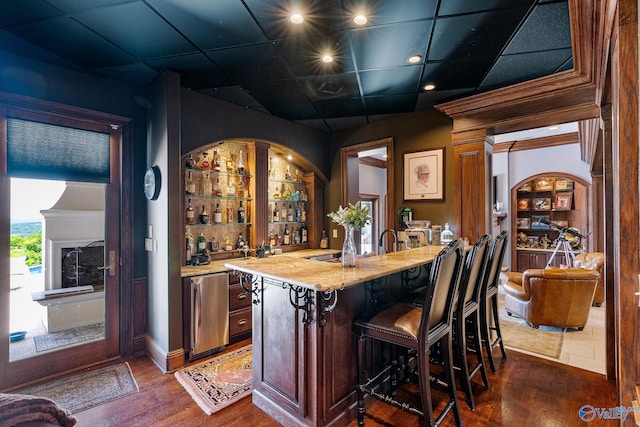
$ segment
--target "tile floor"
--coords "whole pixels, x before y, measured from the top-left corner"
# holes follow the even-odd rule
[[[605,350],[606,343],[605,338],[605,307],[591,307],[589,320],[583,331],[578,331],[572,329],[565,331],[560,361],[569,365],[604,374],[606,369]]]

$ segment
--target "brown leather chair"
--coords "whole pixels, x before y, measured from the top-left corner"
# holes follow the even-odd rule
[[[505,309],[509,315],[515,315],[524,319],[536,329],[541,325],[570,328],[585,329],[599,276],[597,271],[582,269],[569,269],[549,268],[547,269],[528,269],[522,275],[521,285],[509,279],[504,286],[505,294]],[[507,277],[517,280],[517,276],[513,274]]]
[[[594,270],[599,272],[600,276],[592,304],[599,307],[605,300],[604,272],[605,256],[604,252],[585,252],[577,255],[574,260],[573,265],[574,268],[580,268]]]

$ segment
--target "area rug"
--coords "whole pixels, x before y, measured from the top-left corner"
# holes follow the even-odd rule
[[[128,363],[126,362],[40,385],[17,390],[16,393],[48,398],[56,402],[59,406],[68,410],[72,413],[76,413],[134,393],[139,390]]]
[[[184,368],[175,373],[178,382],[183,386],[193,399],[208,416],[251,394],[252,386],[252,347],[249,345],[237,350],[209,359],[202,363]]]
[[[34,341],[37,353],[50,350],[57,348],[78,344],[85,342],[92,341],[104,338],[104,323],[99,323],[97,324],[73,328],[58,332],[35,336]]]
[[[509,348],[516,351],[521,350],[545,356],[552,358],[559,359],[561,353],[564,336],[564,329],[542,326],[538,329],[531,328],[525,320],[507,314],[503,304],[503,296],[499,294],[499,308],[500,324],[504,345]]]

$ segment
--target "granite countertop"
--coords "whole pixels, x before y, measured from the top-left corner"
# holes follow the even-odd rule
[[[444,248],[440,246],[426,246],[418,248],[376,256],[372,256],[359,259],[355,268],[343,268],[339,262],[324,262],[296,256],[278,255],[265,258],[234,259],[226,260],[226,269],[241,271],[288,284],[310,288],[316,291],[328,291],[339,290],[371,280],[406,270],[429,262]]]
[[[233,270],[233,269],[226,266],[227,263],[243,260],[243,258],[231,258],[233,259],[215,260],[206,265],[190,266],[183,266],[181,269],[181,277],[188,277],[225,272]],[[285,257],[290,258],[301,258],[303,259],[315,257],[336,255],[341,253],[341,250],[321,249],[306,249],[303,250],[288,252],[278,255],[271,256],[267,258],[260,259],[253,257],[247,259],[262,260],[264,259]]]

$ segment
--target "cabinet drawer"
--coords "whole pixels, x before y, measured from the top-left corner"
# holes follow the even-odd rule
[[[235,274],[232,272],[230,273],[229,274],[229,284],[231,285],[240,283],[240,276]]]
[[[230,311],[236,310],[241,308],[250,307],[251,305],[251,294],[245,291],[240,284],[235,285],[231,285],[229,288],[229,299],[230,297],[229,307]]]
[[[252,308],[250,307],[234,312],[230,312],[229,335],[232,336],[246,332],[252,330]]]

